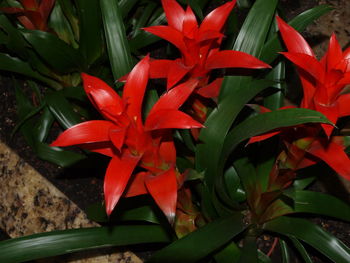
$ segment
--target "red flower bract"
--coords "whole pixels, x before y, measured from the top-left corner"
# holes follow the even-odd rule
[[[145,121],[142,120],[142,103],[149,77],[149,57],[147,56],[137,64],[128,76],[124,89],[122,98],[110,87],[100,79],[83,73],[82,75],[85,91],[94,107],[101,113],[105,120],[93,120],[78,124],[64,131],[51,145],[58,146],[78,145],[83,148],[112,157],[106,172],[104,184],[104,189],[107,214],[111,213],[123,193],[128,196],[150,193],[158,205],[168,217],[169,221],[173,221],[176,206],[177,186],[176,179],[177,173],[175,168],[176,160],[176,153],[171,134],[171,129],[179,128],[184,129],[203,127],[186,114],[178,110],[196,86],[198,81],[190,80],[175,87],[161,97],[151,110]],[[142,172],[132,176],[136,166],[143,168]]]

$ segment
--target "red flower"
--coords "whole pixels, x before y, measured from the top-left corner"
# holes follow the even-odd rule
[[[168,21],[168,26],[154,26],[143,29],[168,41],[174,45],[181,51],[182,58],[174,60],[155,60],[151,62],[151,78],[167,78],[167,88],[169,89],[181,80],[186,74],[191,77],[200,79],[199,88],[196,92],[205,97],[217,97],[221,86],[222,79],[217,79],[208,85],[209,74],[212,69],[225,68],[269,68],[270,66],[250,55],[242,52],[229,50],[219,51],[219,47],[224,36],[221,32],[228,17],[235,4],[236,1],[231,1],[217,8],[205,17],[200,26],[198,24],[195,16],[189,5],[185,11],[175,0],[162,0],[162,4]]]
[[[142,103],[149,76],[149,57],[146,57],[136,65],[129,75],[125,85],[122,98],[102,80],[82,73],[85,91],[94,106],[106,120],[94,120],[81,123],[66,130],[53,142],[51,146],[61,146],[78,145],[83,148],[112,157],[106,172],[104,184],[104,189],[107,214],[111,213],[123,193],[129,196],[150,193],[156,202],[172,222],[175,214],[177,191],[177,186],[175,165],[176,161],[176,153],[170,130],[176,128],[184,129],[201,127],[203,126],[178,109],[191,93],[197,84],[197,80],[191,80],[175,87],[170,91],[164,94],[153,107],[143,123],[142,118]],[[137,165],[145,169],[141,172],[132,176],[134,170]]]
[[[324,114],[331,122],[336,123],[339,117],[350,115],[350,94],[341,94],[345,86],[350,83],[350,47],[343,52],[334,34],[331,36],[328,50],[320,61],[317,60],[311,48],[302,36],[294,29],[282,20],[281,18],[277,17],[277,20],[281,35],[288,50],[282,54],[297,66],[300,78],[302,83],[304,96],[300,107],[316,110]],[[334,127],[330,125],[324,124],[321,126],[329,137]]]
[[[55,4],[55,0],[41,0],[39,4],[37,0],[18,0],[24,8],[10,7],[5,7],[0,9],[2,12],[10,14],[16,14],[19,21],[25,28],[33,30],[37,30],[46,31],[48,30],[47,21],[50,14]]]

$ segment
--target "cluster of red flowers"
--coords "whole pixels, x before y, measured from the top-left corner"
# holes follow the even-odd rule
[[[211,70],[221,68],[271,68],[267,64],[248,54],[237,51],[219,49],[224,36],[222,30],[229,15],[236,1],[228,2],[209,13],[199,26],[190,6],[185,10],[174,0],[161,0],[169,25],[148,27],[143,29],[166,40],[179,49],[181,57],[175,60],[143,58],[128,75],[121,97],[110,87],[100,79],[82,73],[84,89],[91,102],[105,119],[84,122],[72,127],[61,134],[51,146],[67,146],[74,145],[109,156],[111,159],[105,175],[104,190],[107,214],[111,214],[121,196],[128,197],[149,193],[171,222],[174,220],[178,190],[184,180],[176,168],[176,153],[172,133],[173,129],[183,129],[202,128],[205,118],[198,118],[199,122],[179,109],[188,99],[195,95],[200,97],[213,98],[218,97],[222,79],[210,79]],[[324,58],[319,62],[306,42],[296,31],[277,17],[282,37],[288,49],[284,56],[297,65],[304,91],[304,98],[300,107],[316,110],[322,113],[335,123],[339,117],[350,115],[350,108],[346,103],[350,95],[341,95],[341,91],[350,80],[348,63],[350,56],[350,50],[342,52],[334,36],[332,36],[329,49]],[[343,176],[350,180],[350,162],[342,147],[339,137],[327,138],[321,134],[322,129],[304,126],[298,128],[304,132],[302,137],[290,135],[290,131],[280,130],[253,138],[250,142],[259,141],[280,133],[291,151],[286,154],[290,156],[298,152],[297,156],[293,156],[295,162],[294,169],[315,163],[315,157],[323,160]],[[149,78],[166,78],[167,90],[155,104],[143,121],[142,105]],[[321,127],[329,137],[334,127],[326,124]],[[313,158],[307,158],[309,153]],[[300,165],[302,159],[305,165]]]

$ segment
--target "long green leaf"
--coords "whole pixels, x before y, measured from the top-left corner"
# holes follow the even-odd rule
[[[102,23],[101,10],[99,4],[99,0],[88,0],[90,1],[82,0],[75,0],[76,5],[79,19],[79,30],[80,34],[79,43],[79,48],[82,54],[85,58],[86,64],[91,65],[95,61],[102,55],[104,48],[103,35],[101,31]]]
[[[239,247],[233,242],[230,243],[217,253],[214,256],[216,263],[237,263],[240,257],[241,252]]]
[[[222,153],[221,159],[221,163],[220,170],[223,166],[223,165],[231,152],[235,149],[238,144],[247,139],[257,135],[262,134],[277,128],[292,126],[298,125],[306,123],[326,123],[331,124],[327,118],[322,114],[316,111],[310,110],[308,109],[297,108],[293,109],[278,110],[257,115],[248,119],[247,119],[238,125],[227,135]]]
[[[289,240],[290,239],[294,246],[298,251],[301,256],[305,262],[306,263],[313,263],[313,262],[310,257],[305,248],[300,241],[296,238],[292,236],[288,236]]]
[[[101,0],[100,3],[107,46],[108,53],[114,78],[117,79],[129,73],[132,68],[133,64],[130,51],[129,45],[126,37],[126,33],[119,6],[115,0]]]
[[[244,230],[244,227],[242,223],[242,217],[237,215],[233,215],[228,217],[219,219],[214,221],[179,240],[178,240],[161,250],[155,253],[147,263],[165,263],[163,262],[172,263],[187,263],[196,262],[205,257],[214,251],[227,243],[238,234]]]
[[[287,192],[286,195],[294,200],[294,205],[293,210],[297,213],[309,213],[323,215],[337,218],[346,221],[350,222],[350,206],[344,202],[333,196],[327,194],[316,192],[304,190],[294,190],[296,191]]]
[[[350,249],[342,242],[335,237],[328,233],[320,227],[306,220],[297,218],[281,217],[266,223],[263,227],[265,230],[275,232],[284,235],[288,236],[292,236],[303,241],[307,243],[313,247],[326,256],[334,262],[339,263],[348,263],[350,260]]]
[[[70,253],[89,249],[93,249],[101,247],[119,246],[123,246],[146,243],[167,243],[171,241],[167,233],[160,226],[154,225],[135,225],[127,226],[104,227],[56,231],[32,235],[4,241],[0,242],[0,262],[12,263],[16,263]]]
[[[45,61],[49,65],[55,70],[60,73],[69,73],[75,71],[80,71],[85,70],[84,64],[84,59],[81,55],[79,51],[70,46],[60,39],[53,34],[41,31],[28,30],[23,32],[23,35],[25,38],[31,45],[34,49]]]

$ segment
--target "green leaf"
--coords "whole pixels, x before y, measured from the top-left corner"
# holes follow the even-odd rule
[[[48,107],[45,107],[41,115],[35,128],[37,132],[36,137],[38,141],[43,142],[45,141],[50,131],[50,127],[51,128],[54,121],[54,117]]]
[[[300,241],[296,238],[292,236],[288,236],[289,240],[290,239],[294,246],[297,250],[305,262],[306,263],[313,263],[312,259],[310,257],[307,252],[305,248]]]
[[[154,225],[123,225],[125,226],[104,227],[94,228],[76,229],[57,231],[32,235],[8,240],[0,242],[0,261],[8,263],[16,263],[59,255],[90,249],[95,249],[100,247],[121,246],[149,243],[167,243],[171,241],[167,233],[160,226]]]
[[[258,256],[257,251],[256,236],[254,235],[250,235],[248,232],[248,235],[244,238],[243,242],[243,246],[241,250],[241,253],[240,258],[238,262],[241,263],[248,263],[246,262],[253,263],[258,263]]]
[[[107,48],[113,74],[114,78],[118,79],[123,76],[130,72],[133,66],[129,45],[126,37],[126,33],[119,6],[115,0],[101,0],[100,3],[102,14],[105,35],[107,44]]]
[[[62,11],[69,22],[74,35],[75,40],[79,40],[79,22],[75,14],[75,7],[72,1],[68,0],[58,0],[58,2],[61,7]]]
[[[32,69],[30,65],[26,62],[23,61],[18,58],[12,57],[7,54],[0,53],[0,70],[3,70],[12,72],[20,74],[37,80],[48,85],[53,88],[57,90],[61,89],[62,88],[60,84],[53,80],[46,77],[45,77]]]
[[[80,123],[82,120],[78,114],[74,111],[72,106],[66,98],[59,92],[54,92],[46,95],[45,99],[50,110],[55,117],[56,119],[61,125],[64,129],[67,129],[76,124]]]
[[[60,73],[69,73],[75,71],[81,71],[85,70],[84,63],[85,62],[79,51],[70,46],[60,39],[53,34],[41,31],[31,30],[26,30],[22,32],[25,38],[31,45],[34,49],[45,61],[49,65],[56,71]]]
[[[283,106],[284,104],[284,98],[285,86],[283,82],[285,78],[285,64],[282,60],[269,73],[266,77],[266,78],[277,82],[272,86],[277,89],[274,93],[264,98],[264,106],[270,109],[271,110],[276,110]]]
[[[225,140],[224,146],[221,157],[221,163],[220,170],[223,166],[230,153],[235,149],[237,145],[247,139],[257,135],[265,133],[278,128],[298,125],[306,123],[326,123],[331,124],[327,118],[322,114],[316,111],[310,110],[308,109],[297,108],[293,109],[289,109],[279,110],[257,115],[245,120],[235,127],[227,136]]]
[[[279,241],[281,252],[282,259],[282,263],[290,263],[290,257],[288,248],[287,243],[283,240],[280,239]]]
[[[79,30],[80,34],[79,43],[79,49],[81,53],[85,58],[86,64],[90,65],[96,61],[102,54],[104,49],[103,34],[101,31],[102,23],[101,10],[99,4],[99,0],[88,0],[90,1],[82,0],[75,0],[74,2],[76,3],[79,20]],[[117,24],[117,21],[113,22]]]
[[[231,242],[227,245],[221,250],[214,255],[214,256],[216,263],[237,263],[240,257],[241,252],[239,247],[233,242]]]
[[[119,0],[118,2],[120,3],[118,3],[121,13],[122,13],[122,17],[125,18],[133,7],[135,6],[138,1],[139,0]]]
[[[248,78],[244,77],[239,77],[234,85],[230,85],[230,81],[231,80],[224,81],[223,86],[228,85],[230,86],[231,91],[219,104],[218,107],[213,110],[204,124],[206,128],[201,130],[200,137],[201,144],[198,144],[196,148],[196,159],[195,161],[197,170],[201,171],[205,170],[206,176],[205,176],[209,187],[212,187],[215,180],[218,165],[220,160],[220,156],[225,138],[233,122],[246,103],[247,103],[255,96],[263,90],[271,85],[271,81],[252,81]]]
[[[224,179],[227,192],[233,201],[234,200],[238,201],[240,202],[245,200],[245,193],[242,188],[241,186],[241,182],[236,170],[233,166],[231,166],[225,171],[224,175]]]
[[[285,194],[294,200],[294,209],[295,213],[309,213],[323,215],[337,218],[345,221],[350,222],[350,206],[346,203],[335,197],[331,195],[326,194],[317,192],[302,190],[297,190],[293,191],[287,191]]]
[[[302,32],[310,24],[315,20],[333,9],[327,5],[320,5],[306,11],[300,14],[290,21],[289,24],[297,30]],[[278,33],[276,33],[274,37],[273,37],[265,44],[263,49],[261,53],[260,59],[261,59],[267,63],[271,63],[278,55],[278,52],[283,51],[282,45],[278,38]]]
[[[242,222],[242,217],[239,215],[231,215],[229,217],[218,219],[182,238],[174,242],[163,249],[155,253],[147,263],[180,263],[185,263],[196,262],[205,257],[214,251],[227,243],[238,234],[242,232],[244,229]]]
[[[293,187],[297,190],[301,190],[305,189],[308,186],[313,182],[317,179],[316,178],[315,176],[311,176],[311,177],[296,179],[293,183]]]
[[[331,261],[338,263],[348,263],[350,259],[350,249],[342,242],[335,237],[328,233],[320,227],[306,220],[297,218],[285,217],[281,217],[268,222],[262,227],[266,230],[288,236],[292,236],[303,241],[307,243],[329,258]]]

